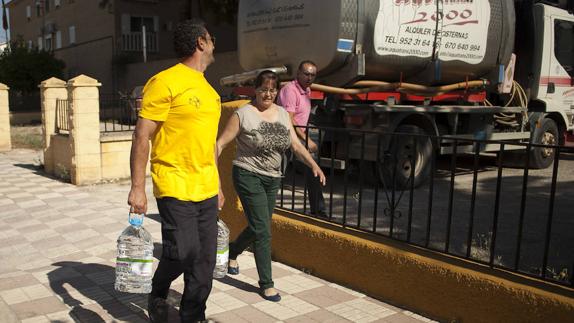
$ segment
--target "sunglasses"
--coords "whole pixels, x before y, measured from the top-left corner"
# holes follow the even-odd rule
[[[202,36],[202,38],[203,38],[207,41],[211,41],[214,46],[215,46],[216,41],[216,37],[209,35],[207,36]]]

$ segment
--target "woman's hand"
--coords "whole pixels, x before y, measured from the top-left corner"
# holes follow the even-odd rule
[[[319,179],[322,185],[325,186],[326,184],[326,178],[321,168],[316,164],[312,167],[312,172],[314,176],[315,177],[319,177]]]

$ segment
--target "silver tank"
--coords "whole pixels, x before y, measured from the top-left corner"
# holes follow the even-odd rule
[[[300,61],[307,59],[314,61],[318,66],[321,82],[334,85],[344,85],[359,79],[414,82],[424,84],[444,84],[482,77],[497,78],[500,67],[508,63],[513,49],[515,26],[514,0],[444,0],[438,4],[432,0],[242,0],[239,4],[238,21],[238,47],[240,64],[245,70],[284,65],[289,66],[292,77]]]

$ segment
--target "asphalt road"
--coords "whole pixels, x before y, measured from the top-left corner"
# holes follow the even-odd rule
[[[472,212],[473,170],[473,156],[461,156],[457,158],[453,189],[451,194],[451,156],[441,156],[438,161],[431,196],[429,183],[413,189],[411,202],[411,191],[395,191],[394,196],[391,188],[387,188],[373,180],[375,174],[366,166],[352,167],[328,177],[328,183],[323,191],[331,221],[389,236],[398,239],[465,257],[488,262],[491,256],[491,249],[494,242],[494,252],[492,256],[494,264],[534,274],[541,273],[544,263],[544,253],[548,253],[546,275],[558,279],[571,279],[574,265],[574,154],[563,154],[559,163],[553,207],[550,202],[551,197],[552,167],[541,170],[529,169],[524,204],[522,199],[524,168],[502,168],[499,187],[497,160],[494,156],[480,156],[477,172],[476,193]],[[282,191],[278,197],[277,205],[297,212],[308,213],[308,202],[303,203],[304,179],[302,173],[294,173],[292,168],[287,172]],[[394,215],[391,219],[393,200],[395,205]],[[524,210],[520,228],[521,209]],[[497,200],[497,186],[500,193]],[[327,175],[331,170],[325,169]],[[345,171],[347,180],[345,186]]]

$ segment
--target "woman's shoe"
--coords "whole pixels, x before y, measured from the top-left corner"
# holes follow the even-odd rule
[[[238,275],[239,273],[239,267],[234,267],[228,266],[228,271],[227,269],[228,274],[233,275]]]
[[[277,293],[273,295],[267,296],[265,293],[263,289],[260,293],[260,294],[265,300],[273,302],[279,302],[281,299],[281,297],[279,293]]]

